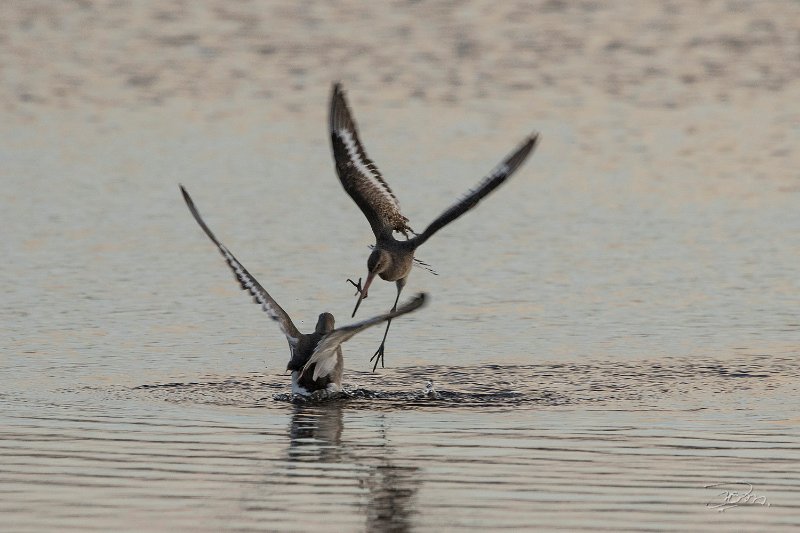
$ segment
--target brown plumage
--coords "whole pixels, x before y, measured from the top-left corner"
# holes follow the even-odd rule
[[[314,332],[307,334],[300,333],[289,316],[260,284],[235,257],[216,237],[201,217],[187,191],[180,185],[185,202],[196,221],[218,249],[233,272],[242,289],[248,291],[253,298],[272,319],[276,321],[287,339],[290,349],[290,359],[287,365],[287,371],[292,371],[292,393],[309,394],[319,390],[340,390],[343,371],[343,358],[341,344],[359,332],[370,327],[417,309],[425,303],[426,297],[424,293],[418,295],[399,308],[388,313],[336,329],[333,315],[326,312],[319,315]]]
[[[413,264],[415,250],[442,228],[471,209],[482,199],[507,180],[529,156],[538,142],[538,134],[531,135],[483,180],[460,200],[448,208],[421,233],[409,238],[409,232],[414,233],[408,224],[408,219],[402,214],[396,197],[373,162],[368,157],[360,141],[356,124],[351,114],[341,84],[335,83],[332,90],[329,123],[333,155],[338,176],[344,189],[365,215],[376,238],[376,244],[368,259],[368,276],[362,288],[360,281],[355,284],[359,296],[353,312],[354,317],[362,300],[367,298],[370,285],[376,275],[387,281],[394,281],[397,289],[397,296],[392,311],[396,306]],[[376,369],[379,359],[383,367],[384,346],[391,322],[389,319],[381,345],[372,357]],[[402,233],[407,240],[399,240],[394,237],[394,231]]]

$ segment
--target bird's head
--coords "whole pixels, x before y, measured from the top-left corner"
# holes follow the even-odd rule
[[[367,262],[368,273],[366,281],[362,291],[364,299],[367,297],[368,289],[371,284],[374,277],[389,268],[391,261],[391,257],[389,253],[384,250],[379,248],[374,248],[370,255]]]
[[[360,294],[352,315],[354,317],[362,300],[368,298],[368,290],[375,276],[388,269],[391,263],[391,255],[386,251],[376,247],[371,253],[367,261],[368,273],[364,286],[359,288]]]
[[[316,325],[315,332],[319,334],[326,334],[332,331],[334,328],[335,321],[334,320],[334,316],[330,313],[325,312],[320,314]]]

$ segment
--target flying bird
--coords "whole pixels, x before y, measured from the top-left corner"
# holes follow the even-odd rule
[[[291,372],[293,394],[309,395],[318,390],[341,391],[341,383],[343,371],[343,358],[341,344],[363,330],[420,308],[426,302],[426,295],[422,292],[392,312],[339,328],[335,328],[333,314],[325,312],[319,315],[314,332],[307,334],[301,333],[296,327],[289,316],[260,284],[222,243],[216,237],[200,216],[189,194],[181,184],[180,188],[184,199],[193,217],[211,240],[218,248],[243,290],[247,290],[270,318],[277,322],[288,342],[290,350],[290,359],[286,369]]]
[[[367,260],[368,275],[362,288],[360,277],[358,283],[348,279],[356,288],[358,297],[352,316],[356,314],[362,300],[368,298],[368,291],[375,277],[396,283],[397,295],[392,310],[396,310],[400,295],[406,283],[415,259],[414,255],[417,249],[439,230],[471,209],[482,199],[502,184],[520,167],[536,146],[539,134],[534,133],[526,139],[477,185],[462,198],[447,209],[422,232],[418,234],[411,229],[406,218],[401,212],[398,200],[374,163],[369,158],[359,138],[356,123],[351,114],[341,84],[335,83],[332,89],[329,122],[333,156],[338,176],[344,189],[362,211],[370,225],[377,242]],[[374,361],[373,372],[379,361],[383,367],[385,343],[391,323],[389,318],[382,342],[370,361]],[[396,239],[393,232],[399,232],[405,236],[405,240]]]

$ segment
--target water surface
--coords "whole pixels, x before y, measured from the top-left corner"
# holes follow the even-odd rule
[[[8,530],[335,530],[414,531],[525,529],[566,530],[795,530],[800,524],[800,419],[798,415],[800,266],[798,61],[797,4],[720,2],[604,6],[590,2],[474,3],[415,2],[386,5],[269,2],[183,4],[94,2],[28,4],[2,10],[0,169],[4,261],[0,305],[0,519]],[[288,401],[287,345],[275,326],[238,289],[222,260],[188,214],[177,188],[183,182],[214,231],[306,331],[325,310],[346,324],[354,301],[346,278],[365,275],[370,229],[334,177],[325,128],[330,82],[339,79],[347,89],[367,149],[393,188],[414,228],[420,230],[532,130],[542,131],[542,146],[510,182],[419,250],[439,275],[415,269],[405,292],[429,291],[431,305],[392,324],[384,368],[372,374],[368,360],[381,338],[375,329],[345,345],[347,398],[322,403]],[[738,490],[749,482],[761,504],[714,510],[723,490]],[[361,306],[360,317],[390,307],[395,287],[380,283]]]

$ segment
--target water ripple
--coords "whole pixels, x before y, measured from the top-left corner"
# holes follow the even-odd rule
[[[252,408],[274,407],[289,403],[345,402],[349,409],[484,408],[529,408],[625,402],[625,409],[652,408],[669,400],[673,401],[714,393],[730,393],[752,389],[768,389],[778,383],[800,377],[800,365],[790,357],[750,357],[730,360],[691,358],[668,358],[655,361],[595,361],[587,363],[558,363],[527,365],[489,365],[466,367],[431,366],[385,369],[378,372],[348,372],[344,393],[311,398],[294,397],[287,392],[287,378],[283,375],[274,377],[256,373],[229,377],[210,376],[187,381],[145,384],[115,392],[121,395],[133,394],[166,401]],[[432,383],[436,391],[425,391],[426,383]]]

